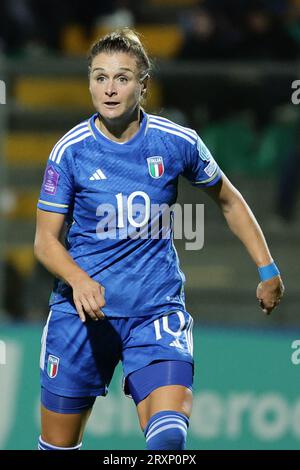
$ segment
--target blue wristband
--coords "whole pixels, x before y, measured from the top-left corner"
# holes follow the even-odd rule
[[[266,281],[280,274],[280,272],[275,263],[273,261],[271,264],[261,267],[258,268],[259,274],[261,281]]]

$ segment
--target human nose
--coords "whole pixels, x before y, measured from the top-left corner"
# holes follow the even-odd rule
[[[106,95],[111,97],[112,96],[116,94],[118,94],[117,93],[114,81],[113,80],[109,80],[107,83],[106,89],[105,92]]]

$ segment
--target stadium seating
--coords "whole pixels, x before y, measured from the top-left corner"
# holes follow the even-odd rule
[[[182,33],[178,26],[174,24],[159,25],[153,24],[140,24],[133,27],[141,36],[150,55],[159,58],[169,59],[176,56],[182,44],[183,38]],[[87,39],[81,26],[77,25],[66,25],[62,34],[62,48],[64,53],[70,56],[86,56],[91,42],[95,42],[100,37],[109,32],[111,28],[99,26],[94,29],[91,39]]]
[[[22,245],[9,247],[6,252],[6,257],[7,261],[11,263],[15,267],[16,267],[18,271],[21,275],[25,277],[30,274],[35,264],[35,260],[33,252],[33,244],[24,244]]]
[[[91,108],[91,101],[89,93],[87,79],[82,79],[62,77],[63,78],[39,77],[31,77],[27,76],[21,78],[16,82],[14,91],[16,99],[20,106],[33,107],[51,108],[59,106],[63,108],[72,106],[73,107],[88,109]]]
[[[35,166],[44,165],[46,159],[55,143],[62,135],[58,133],[38,133],[34,132],[30,133],[26,132],[15,131],[8,134],[6,141],[5,150],[7,164],[11,166],[29,167]]]
[[[64,27],[62,32],[61,39],[61,43],[62,51],[66,54],[70,56],[85,56],[88,50],[89,44],[85,35],[83,29],[80,25],[76,24],[69,24]]]
[[[201,130],[201,136],[213,154],[217,156],[218,160],[224,171],[234,171],[238,173],[249,173],[255,168],[256,160],[256,137],[247,121],[240,119],[228,119],[221,122],[213,123]]]

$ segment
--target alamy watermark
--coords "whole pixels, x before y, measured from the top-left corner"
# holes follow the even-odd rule
[[[204,204],[184,204],[183,206],[177,203],[172,205],[151,203],[150,198],[147,193],[140,191],[136,191],[127,196],[121,193],[116,195],[116,205],[112,204],[101,204],[97,207],[96,216],[100,219],[96,227],[96,232],[97,236],[100,240],[111,239],[168,239],[172,238],[180,240],[186,239],[185,250],[199,250],[203,248],[204,242]]]
[[[291,100],[294,105],[299,105],[300,103],[300,80],[294,80],[292,83],[291,88],[296,91],[294,91],[291,96]]]
[[[6,104],[6,86],[4,81],[2,80],[0,80],[0,104]]]
[[[295,365],[299,365],[300,363],[300,339],[296,340],[294,340],[291,345],[291,348],[295,350],[292,354],[291,357],[291,362]]]
[[[0,366],[6,364],[6,343],[4,341],[0,340]]]

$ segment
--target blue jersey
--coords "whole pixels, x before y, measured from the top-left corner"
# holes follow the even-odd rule
[[[129,141],[122,143],[111,141],[94,125],[97,114],[71,129],[53,148],[46,168],[38,205],[41,210],[66,214],[68,229],[65,245],[73,259],[90,277],[104,286],[106,304],[103,310],[107,317],[129,317],[159,315],[167,311],[184,309],[184,276],[180,268],[172,236],[172,219],[169,228],[159,222],[163,219],[161,211],[156,209],[165,205],[170,208],[176,202],[178,177],[183,175],[196,185],[202,187],[213,185],[221,178],[220,169],[207,148],[195,131],[178,125],[164,118],[143,113],[139,130]],[[77,313],[73,301],[71,288],[65,282],[57,280],[50,298],[50,305],[61,311]]]

